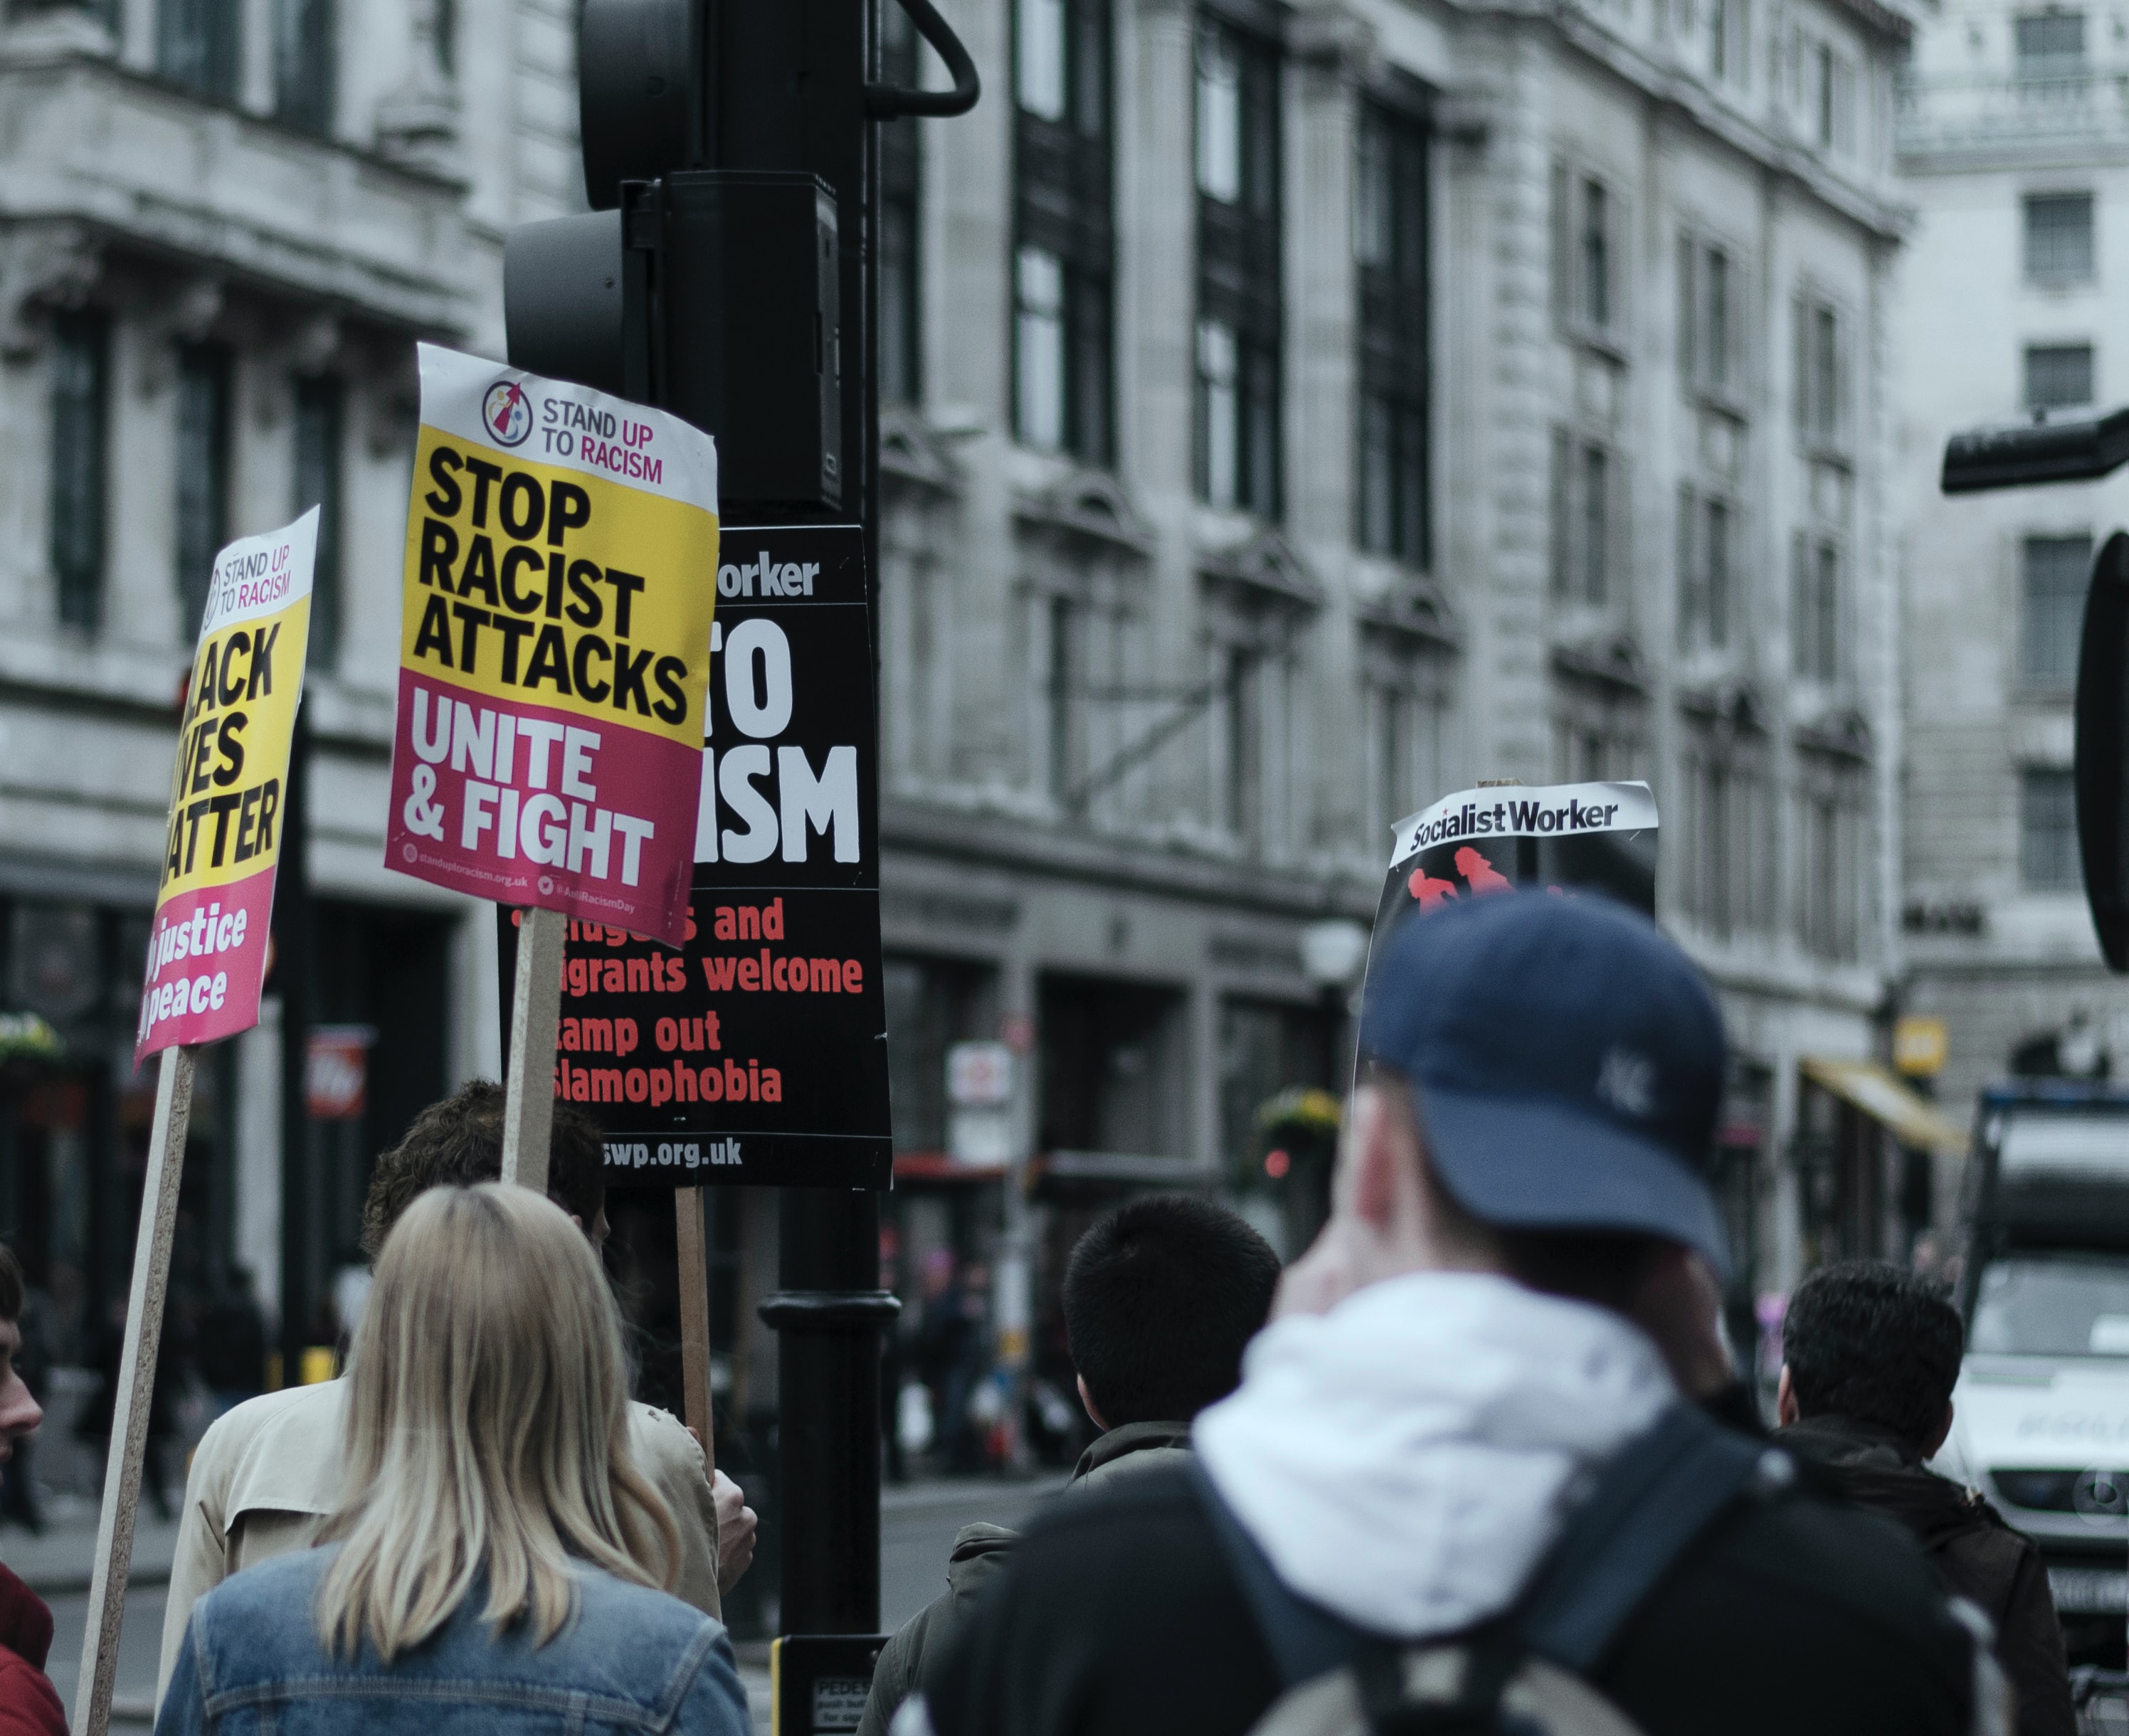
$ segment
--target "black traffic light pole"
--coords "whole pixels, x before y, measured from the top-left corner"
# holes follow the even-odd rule
[[[579,55],[588,214],[514,230],[506,250],[505,294],[512,364],[674,411],[719,437],[721,516],[727,526],[860,523],[875,604],[879,530],[876,232],[879,124],[905,116],[965,113],[979,96],[974,63],[928,0],[587,0]],[[879,1283],[879,1201],[870,1190],[786,1187],[781,1194],[779,1291],[760,1303],[760,1317],[779,1333],[782,1628],[787,1634],[871,1634],[879,1628],[879,1333],[900,1306]],[[899,3],[954,77],[950,92],[904,91],[878,83],[879,3]]]

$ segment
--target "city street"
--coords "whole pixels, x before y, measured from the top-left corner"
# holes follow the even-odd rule
[[[970,1478],[887,1488],[882,1501],[881,1600],[884,1630],[892,1632],[945,1588],[944,1568],[955,1534],[963,1525],[978,1520],[1015,1525],[1060,1485],[1054,1480],[1011,1486]],[[119,1657],[114,1723],[145,1726],[152,1704],[165,1602],[164,1580],[174,1529],[149,1524],[141,1530],[136,1558],[147,1582],[130,1591]],[[74,1526],[33,1540],[12,1527],[0,1532],[0,1558],[40,1587],[85,1584],[94,1534]],[[71,1711],[88,1600],[86,1589],[43,1591],[55,1616],[55,1631],[47,1671]],[[770,1729],[767,1646],[751,1643],[741,1648],[741,1668],[757,1732]]]

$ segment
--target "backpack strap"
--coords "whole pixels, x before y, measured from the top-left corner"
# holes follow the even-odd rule
[[[1795,1464],[1783,1450],[1722,1428],[1691,1403],[1680,1402],[1604,1466],[1520,1600],[1516,1625],[1525,1649],[1579,1676],[1598,1666],[1618,1633],[1683,1556],[1741,1496],[1784,1493],[1796,1483]]]
[[[1284,1586],[1260,1545],[1244,1528],[1211,1480],[1194,1453],[1184,1472],[1261,1633],[1283,1687],[1291,1687],[1348,1663],[1370,1636]]]

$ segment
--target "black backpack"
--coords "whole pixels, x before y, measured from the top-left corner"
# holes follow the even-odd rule
[[[1798,1487],[1798,1468],[1785,1451],[1722,1429],[1693,1405],[1677,1405],[1604,1467],[1510,1610],[1460,1634],[1402,1643],[1364,1631],[1288,1589],[1197,1463],[1188,1472],[1263,1636],[1285,1691],[1254,1727],[1251,1736],[1476,1736],[1498,1730],[1528,1736],[1635,1736],[1635,1724],[1586,1681],[1617,1635],[1688,1549],[1741,1501],[1784,1499]]]

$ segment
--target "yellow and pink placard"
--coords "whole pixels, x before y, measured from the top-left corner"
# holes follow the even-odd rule
[[[303,678],[320,512],[315,507],[283,529],[233,542],[215,561],[186,694],[167,825],[160,887],[153,921],[136,1034],[136,1063],[173,1045],[197,1046],[255,1026],[266,966],[293,735]]]
[[[422,411],[402,578],[402,638],[385,861],[397,871],[489,900],[552,910],[679,944],[685,931],[701,777],[704,702],[718,550],[716,448],[710,436],[662,411],[433,346],[421,346]]]

